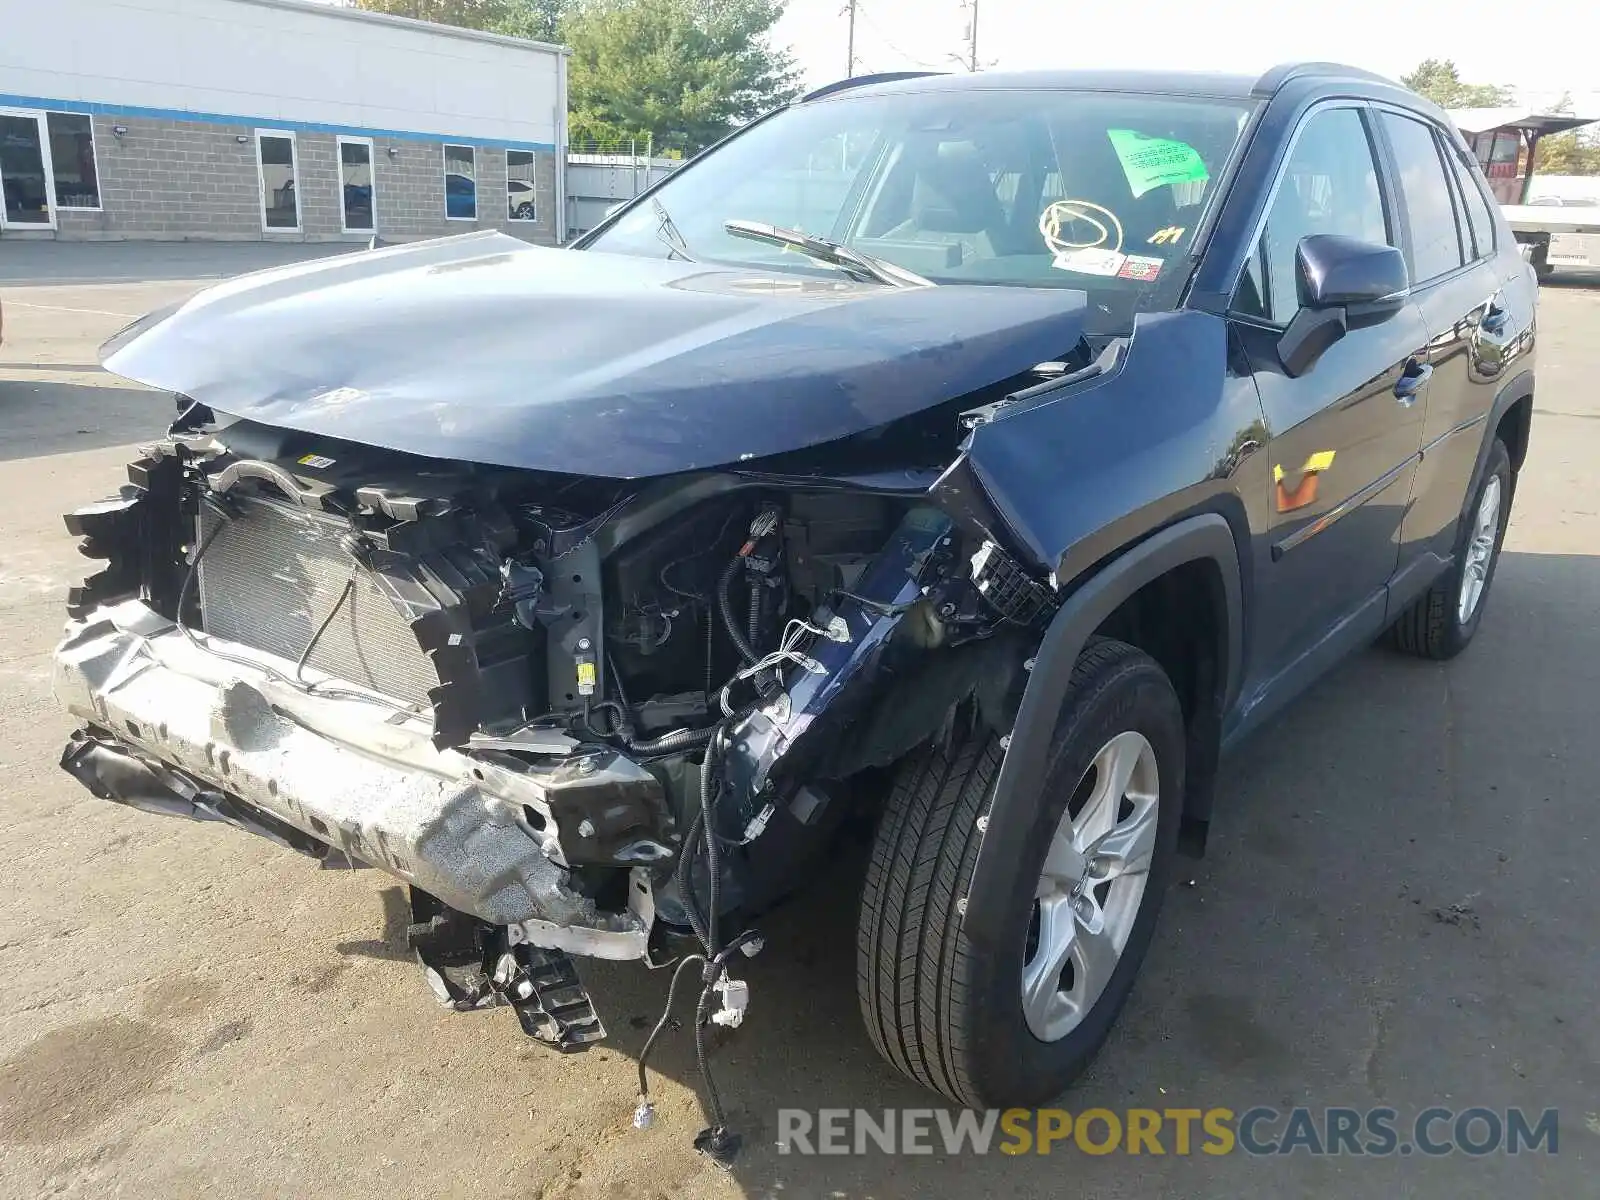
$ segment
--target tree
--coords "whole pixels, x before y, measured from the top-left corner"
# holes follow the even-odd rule
[[[1558,134],[1546,135],[1538,140],[1535,164],[1535,173],[1546,175],[1600,175],[1600,145],[1583,136],[1584,130],[1571,130]]]
[[[1593,135],[1592,127],[1575,129],[1542,137],[1537,144],[1535,167],[1536,173],[1556,175],[1600,175],[1600,144]],[[1553,113],[1571,114],[1573,109],[1570,93],[1563,93],[1559,101],[1549,110]]]
[[[561,42],[561,26],[566,15],[573,7],[573,0],[502,0],[503,13],[487,28],[492,32],[544,42]]]
[[[363,9],[537,40],[565,42],[574,50],[569,65],[569,137],[575,142],[617,143],[637,139],[689,151],[699,150],[750,119],[799,95],[799,73],[791,56],[770,46],[769,37],[786,0],[355,0]]]
[[[574,0],[355,0],[356,6],[365,10],[542,41],[559,41],[561,22],[566,12],[573,7]]]
[[[793,57],[772,47],[767,38],[783,10],[783,0],[582,0],[562,21],[562,38],[573,49],[569,69],[569,123],[572,139],[610,141],[635,137],[673,135],[695,151],[770,109],[795,98],[801,90]]]
[[[1429,58],[1420,63],[1411,73],[1402,76],[1400,82],[1406,87],[1426,97],[1445,109],[1460,108],[1495,107],[1511,103],[1511,90],[1505,87],[1485,84],[1466,84],[1461,79],[1454,61]]]
[[[513,0],[356,0],[357,7],[365,10],[472,29],[487,30],[513,6]]]

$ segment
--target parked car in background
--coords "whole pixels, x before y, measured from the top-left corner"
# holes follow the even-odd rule
[[[460,173],[450,172],[445,177],[446,216],[450,218],[471,220],[476,218],[477,212],[475,181],[471,178]]]
[[[513,179],[508,181],[508,217],[513,220],[534,220],[536,216],[536,201],[534,185],[526,181]]]
[[[859,78],[811,93],[686,164],[564,251],[489,232],[305,263],[230,282],[124,330],[105,348],[106,369],[175,394],[179,419],[132,467],[130,487],[66,519],[100,569],[72,592],[54,688],[79,721],[62,763],[98,797],[236,826],[325,861],[370,863],[410,885],[412,942],[440,999],[457,1009],[507,1002],[532,1037],[568,1048],[605,1036],[578,959],[681,960],[703,981],[695,1026],[743,1023],[751,992],[732,972],[764,912],[818,882],[846,830],[873,828],[856,933],[858,1001],[871,1041],[896,1070],[963,1105],[1034,1106],[1057,1096],[1097,1053],[1135,985],[1180,848],[1204,845],[1223,753],[1380,633],[1400,652],[1443,661],[1467,648],[1481,625],[1530,432],[1537,285],[1461,136],[1432,103],[1363,71],[1315,63],[1248,78],[1139,71]],[[727,1153],[726,1118],[708,1075],[711,1150]]]
[[[343,187],[343,215],[346,226],[353,230],[370,230],[374,228],[373,189],[370,184],[360,184],[346,183]]]

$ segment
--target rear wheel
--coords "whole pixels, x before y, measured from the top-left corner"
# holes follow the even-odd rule
[[[1025,855],[999,886],[1000,935],[977,945],[964,928],[965,903],[1004,751],[992,730],[969,729],[904,761],[880,822],[864,888],[858,932],[858,989],[865,1024],[879,1052],[904,1074],[960,1103],[984,1107],[1039,1104],[1059,1094],[1096,1054],[1128,996],[1153,934],[1176,843],[1183,783],[1184,727],[1178,699],[1161,668],[1140,650],[1119,642],[1098,640],[1081,655],[1072,675],[1043,789],[1026,807]]]
[[[1499,556],[1510,509],[1513,482],[1509,454],[1503,442],[1495,438],[1480,486],[1463,518],[1453,566],[1403,613],[1390,630],[1391,642],[1399,651],[1441,661],[1458,655],[1472,639],[1480,623]]]

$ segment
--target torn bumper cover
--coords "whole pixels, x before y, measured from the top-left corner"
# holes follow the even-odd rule
[[[387,872],[460,911],[509,930],[514,942],[617,960],[643,957],[654,916],[646,865],[673,856],[661,827],[641,828],[642,794],[659,801],[659,784],[639,765],[611,751],[530,766],[524,760],[435,749],[426,717],[397,712],[392,702],[342,687],[336,697],[298,689],[281,682],[295,665],[240,644],[198,637],[201,645],[139,601],[125,601],[71,622],[55,655],[54,688],[58,701],[89,725],[69,742],[61,764],[98,796],[152,812],[226,822],[318,858],[333,850]],[[583,840],[603,845],[610,863],[633,867],[627,910],[610,912],[570,886],[570,857],[597,861]],[[575,805],[574,797],[608,798],[608,803]],[[591,814],[580,822],[572,820],[580,806]]]

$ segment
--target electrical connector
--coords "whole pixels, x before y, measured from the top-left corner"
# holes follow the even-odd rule
[[[747,844],[753,841],[763,833],[775,811],[774,805],[769,801],[755,816],[745,828],[742,839],[742,844]]]
[[[713,985],[721,1006],[711,1016],[712,1023],[732,1028],[740,1027],[749,1001],[749,986],[747,981],[732,978],[724,974]]]

